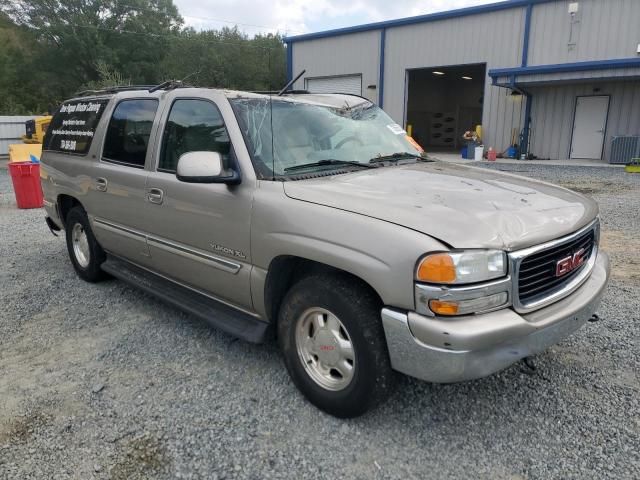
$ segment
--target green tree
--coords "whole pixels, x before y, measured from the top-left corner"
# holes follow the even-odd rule
[[[117,0],[10,0],[0,6],[0,89],[3,93],[0,103],[0,114],[15,113],[42,113],[80,90],[101,88],[117,84],[156,84],[169,79],[180,79],[189,76],[188,82],[200,86],[249,90],[279,89],[285,82],[285,50],[281,36],[272,34],[250,37],[236,27],[202,31],[183,27],[183,21],[172,0]]]
[[[192,29],[184,29],[175,41],[171,42],[170,49],[161,67],[164,77],[180,79],[193,74],[189,81],[201,86],[244,90],[260,90],[277,89],[284,85],[286,77],[285,52],[282,37],[278,34],[258,35],[251,38],[236,27],[197,32]]]
[[[164,57],[171,36],[179,32],[183,22],[172,0],[126,0],[127,5],[116,1],[90,0],[27,0],[11,3],[3,9],[15,23],[28,29],[36,37],[38,44],[46,49],[46,55],[40,58],[39,70],[54,73],[58,85],[64,85],[64,93],[81,85],[101,79],[100,65],[107,65],[116,71],[125,72],[136,83],[155,83],[158,79],[157,65]]]

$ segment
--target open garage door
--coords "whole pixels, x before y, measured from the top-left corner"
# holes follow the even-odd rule
[[[305,81],[306,90],[312,93],[340,93],[362,95],[362,75],[345,75],[343,76],[331,76],[325,77],[307,78]]]
[[[462,137],[465,131],[472,130],[482,122],[484,89],[485,89],[486,66],[482,64],[464,65],[415,69],[408,72],[408,86],[406,112],[406,124],[411,126],[413,137],[424,147],[432,151],[453,151],[461,148],[464,144]]]

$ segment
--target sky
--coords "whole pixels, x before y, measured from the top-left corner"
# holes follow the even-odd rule
[[[499,0],[269,0],[174,0],[184,18],[186,24],[198,30],[237,25],[242,30],[251,35],[258,33],[277,32],[294,35],[405,17],[497,2]]]

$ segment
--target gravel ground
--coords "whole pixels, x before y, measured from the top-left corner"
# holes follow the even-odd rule
[[[527,375],[519,364],[487,379],[456,385],[432,385],[403,377],[389,403],[361,418],[345,422],[325,415],[306,402],[289,381],[274,343],[255,347],[234,339],[113,279],[95,286],[81,281],[73,273],[62,238],[55,238],[47,231],[41,210],[16,210],[6,169],[0,167],[0,478],[101,478],[124,479],[147,478],[416,478],[567,479],[640,478],[640,267],[640,178],[616,169],[515,165],[487,165],[566,185],[595,197],[602,207],[603,243],[612,255],[615,273],[599,313],[602,318],[537,358],[538,371]]]

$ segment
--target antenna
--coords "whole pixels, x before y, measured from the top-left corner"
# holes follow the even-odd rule
[[[273,109],[272,88],[271,79],[272,81],[271,68],[271,49],[268,52],[268,67],[269,89],[269,99],[270,119],[271,141],[272,172],[272,181],[275,181],[275,146],[273,124]]]
[[[306,73],[306,70],[302,70],[296,77],[291,80],[278,92],[277,96],[281,96],[299,79]]]
[[[155,92],[159,90],[172,90],[178,88],[184,87],[184,81],[189,78],[200,73],[201,69],[198,70],[189,74],[181,80],[169,80],[155,86],[148,88],[149,93]]]
[[[185,81],[191,77],[196,76],[198,76],[201,72],[202,69],[200,65],[198,69],[198,70],[195,71],[189,74],[179,81],[182,85]]]

